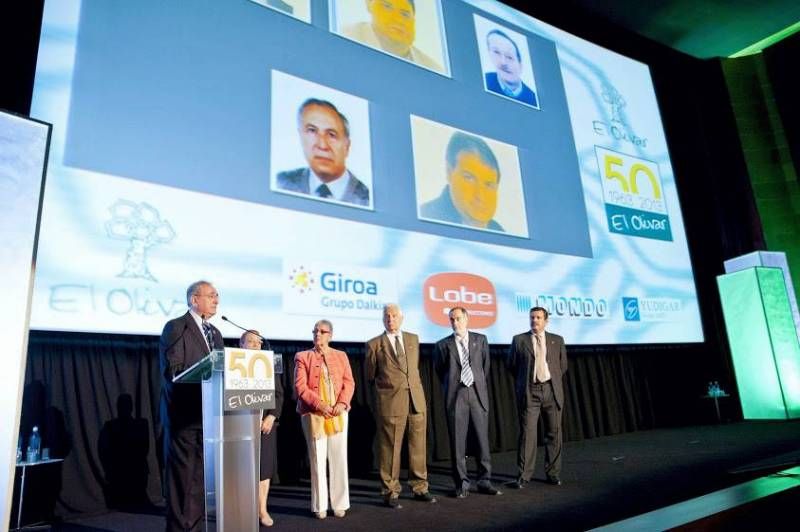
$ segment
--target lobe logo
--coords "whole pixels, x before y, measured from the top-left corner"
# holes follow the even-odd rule
[[[450,326],[448,315],[451,308],[459,306],[464,307],[469,313],[469,327],[479,329],[491,326],[497,320],[497,300],[495,288],[488,279],[474,274],[455,272],[447,272],[433,275],[427,278],[423,286],[423,298],[425,312],[429,320],[438,325],[445,326]]]

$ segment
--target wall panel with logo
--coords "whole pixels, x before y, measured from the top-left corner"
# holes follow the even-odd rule
[[[319,317],[333,320],[337,340],[361,341],[380,327],[381,305],[394,300],[404,308],[407,327],[429,342],[447,334],[446,309],[459,304],[471,310],[474,326],[499,344],[528,327],[528,308],[538,304],[552,311],[552,327],[577,344],[699,342],[703,340],[696,293],[675,182],[648,67],[494,2],[418,0],[410,13],[406,0],[384,2],[381,6],[404,21],[389,47],[381,25],[350,2],[283,2],[278,10],[250,0],[198,1],[190,7],[147,0],[133,4],[70,0],[46,5],[31,115],[55,123],[31,323],[38,329],[157,334],[165,321],[185,311],[182,292],[196,278],[213,280],[221,294],[221,313],[261,330],[270,338],[303,339]],[[221,322],[223,333],[234,336],[238,331]]]

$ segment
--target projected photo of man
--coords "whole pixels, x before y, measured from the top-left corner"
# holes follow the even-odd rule
[[[298,131],[308,167],[278,173],[277,180],[280,189],[307,194],[312,194],[322,199],[332,199],[364,206],[369,205],[369,189],[346,168],[346,161],[350,146],[349,128],[347,119],[332,103],[325,100],[310,98],[303,103],[298,111]]]
[[[297,110],[293,117],[286,113],[277,116],[282,121],[276,125],[276,115],[273,119],[272,158],[276,168],[285,168],[290,164],[298,162],[297,144],[302,152],[302,166],[278,171],[273,182],[273,190],[303,196],[322,201],[326,201],[367,208],[371,207],[370,181],[365,182],[357,176],[357,171],[350,167],[351,148],[354,144],[351,133],[351,123],[347,116],[333,100],[337,99],[359,108],[360,122],[366,120],[367,110],[366,103],[348,95],[338,96],[335,91],[274,71],[274,79],[281,90],[273,91],[273,111],[285,104],[290,105]],[[303,97],[311,86],[320,88],[317,92],[322,96]],[[298,135],[290,140],[285,137],[292,137],[287,122],[291,122]],[[368,141],[360,136],[358,141],[366,144],[368,156]],[[361,123],[360,130],[368,130],[368,124]],[[302,98],[299,103],[292,103],[288,100]],[[345,102],[346,96],[353,100],[349,103]],[[365,167],[362,155],[360,166]]]
[[[506,28],[497,25],[481,17],[475,15],[476,34],[478,39],[484,78],[485,90],[530,106],[538,108],[538,99],[534,88],[533,75],[527,59],[529,55],[525,36]]]
[[[447,169],[447,184],[436,199],[421,205],[420,212],[422,217],[480,228],[486,228],[498,231],[504,231],[503,227],[493,219],[497,206],[497,199],[500,182],[499,166],[496,157],[484,140],[459,131],[452,135],[446,151]]]
[[[423,67],[437,72],[447,74],[445,50],[443,44],[443,31],[438,0],[348,0],[334,2],[334,31],[341,27],[340,34],[352,40]]]
[[[260,5],[291,16],[310,24],[310,0],[250,0]]]
[[[527,230],[516,151],[513,147],[472,134],[450,128],[416,117],[412,117],[412,130],[415,134],[414,143],[419,213],[421,219],[484,230],[527,236]],[[425,160],[425,151],[420,149],[425,137],[429,136],[431,126],[440,136],[447,134],[446,146],[443,153],[445,178],[437,180],[426,177],[431,170],[423,168],[429,166]],[[441,183],[433,199],[419,201],[430,194],[434,182]],[[501,165],[501,156],[506,164]]]

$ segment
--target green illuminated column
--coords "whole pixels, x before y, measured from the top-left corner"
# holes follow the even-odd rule
[[[756,267],[717,277],[718,284],[744,419],[783,419],[800,417],[800,345],[794,324],[782,270],[778,268]]]

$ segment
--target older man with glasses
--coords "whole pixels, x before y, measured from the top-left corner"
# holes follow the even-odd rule
[[[165,481],[166,493],[166,531],[202,530],[204,524],[205,509],[203,459],[202,404],[200,384],[174,384],[173,378],[199,361],[215,349],[223,348],[223,339],[219,330],[208,321],[216,314],[220,295],[209,281],[200,280],[190,285],[186,292],[188,311],[180,317],[168,321],[164,327],[159,344],[161,377],[162,381],[161,402],[161,421],[164,428]]]

